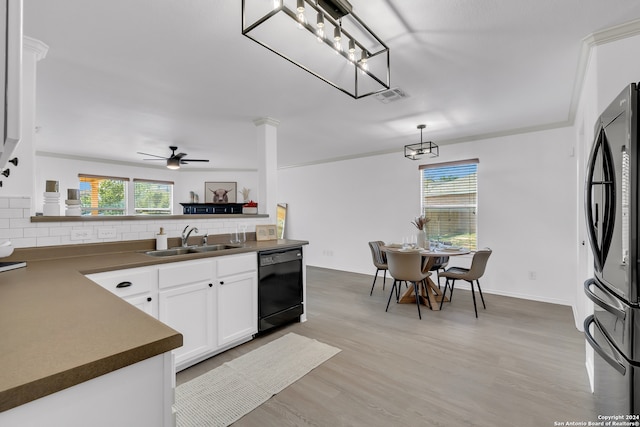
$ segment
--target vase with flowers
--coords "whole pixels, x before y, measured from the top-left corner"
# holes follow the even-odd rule
[[[427,233],[427,224],[430,220],[430,218],[427,218],[423,215],[415,218],[412,224],[418,229],[417,238],[417,242],[418,246],[422,248],[429,249],[429,239]]]

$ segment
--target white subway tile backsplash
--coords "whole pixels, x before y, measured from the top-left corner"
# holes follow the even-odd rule
[[[93,243],[134,240],[153,239],[162,226],[169,237],[179,237],[183,229],[188,225],[199,229],[198,235],[211,234],[225,234],[246,226],[246,232],[255,232],[255,224],[269,224],[274,222],[266,218],[238,218],[192,219],[188,218],[149,220],[97,221],[86,222],[78,221],[40,222],[32,223],[30,208],[31,199],[27,197],[0,197],[0,241],[10,239],[15,247],[23,248],[28,247]],[[116,238],[98,239],[98,229],[106,227],[116,230]],[[77,239],[72,239],[73,230],[82,230],[81,234],[75,233]]]
[[[25,218],[10,218],[9,221],[9,228],[26,228],[31,226],[30,220]]]
[[[49,235],[52,236],[70,236],[72,228],[68,227],[61,227],[57,226],[59,227],[53,227],[49,228]]]
[[[131,232],[144,232],[148,231],[146,225],[142,224],[136,224],[131,226]]]
[[[31,199],[29,198],[9,198],[9,208],[17,208],[30,209],[30,203]]]
[[[37,238],[35,237],[32,237],[28,238],[16,238],[11,240],[12,244],[15,248],[22,248],[33,247],[37,246]]]
[[[54,236],[56,237],[40,237],[36,238],[37,244],[38,247],[45,246],[51,246],[58,245],[62,244],[59,236]]]
[[[15,208],[7,208],[5,209],[0,209],[0,218],[24,218],[24,214],[23,209]]]
[[[32,237],[48,237],[49,235],[49,228],[48,228],[27,227],[29,228],[24,228],[24,236],[25,238]]]
[[[122,240],[138,240],[140,239],[138,235],[138,233],[130,232],[128,233],[123,233],[122,236]]]

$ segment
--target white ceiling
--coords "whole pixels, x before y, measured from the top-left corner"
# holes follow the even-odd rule
[[[38,63],[36,151],[128,162],[143,162],[137,151],[165,155],[170,144],[194,158],[210,158],[209,168],[256,168],[254,119],[268,116],[278,120],[278,162],[280,167],[403,149],[402,145],[420,141],[416,124],[426,123],[425,138],[440,144],[491,135],[558,126],[571,121],[584,60],[582,39],[592,34],[640,18],[640,3],[636,0],[446,0],[350,0],[355,13],[390,47],[391,86],[403,89],[410,97],[386,105],[371,97],[355,100],[279,57],[241,34],[241,0],[24,0],[24,34],[50,46],[46,58]]]

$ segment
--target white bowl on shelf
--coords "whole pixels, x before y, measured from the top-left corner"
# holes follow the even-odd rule
[[[7,257],[11,255],[13,253],[14,249],[11,242],[7,240],[7,241],[0,243],[0,258]]]

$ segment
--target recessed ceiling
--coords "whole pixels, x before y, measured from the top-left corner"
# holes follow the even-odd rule
[[[542,0],[535,2],[519,0],[422,0],[350,0],[354,12],[391,48],[391,86],[400,88],[408,97],[385,104],[372,97],[354,100],[241,35],[241,2],[237,0],[109,0],[29,0],[24,3],[24,34],[50,46],[46,58],[37,64],[37,151],[144,164],[137,152],[164,152],[169,145],[177,145],[191,157],[210,158],[209,168],[256,168],[254,119],[268,116],[281,121],[278,130],[278,163],[281,167],[397,150],[419,138],[415,125],[426,122],[425,137],[438,143],[568,124],[579,86],[582,39],[596,32],[640,18],[640,1],[618,0],[614,4],[600,0]]]

